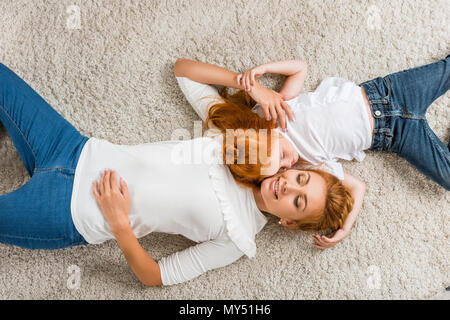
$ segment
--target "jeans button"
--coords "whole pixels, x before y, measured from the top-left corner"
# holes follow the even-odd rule
[[[376,116],[380,116],[381,115],[381,111],[377,110],[376,109],[375,114]]]

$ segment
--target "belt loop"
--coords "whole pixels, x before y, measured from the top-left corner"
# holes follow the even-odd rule
[[[389,80],[388,75],[383,78],[384,79],[385,79],[386,84],[388,88],[388,92],[387,97],[384,97],[388,99],[384,99],[382,100],[386,100],[386,104],[387,102],[389,97],[391,96],[391,85]]]

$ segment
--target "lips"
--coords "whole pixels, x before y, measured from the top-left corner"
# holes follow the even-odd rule
[[[275,180],[271,183],[271,190],[274,195],[276,199],[278,199],[279,187],[279,178]]]

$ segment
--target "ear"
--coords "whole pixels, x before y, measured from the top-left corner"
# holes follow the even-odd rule
[[[288,220],[280,219],[281,223],[283,226],[288,228],[289,229],[296,229],[298,228],[296,223],[294,223],[296,222],[292,220]]]

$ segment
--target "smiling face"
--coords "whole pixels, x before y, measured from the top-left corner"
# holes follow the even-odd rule
[[[280,169],[289,169],[299,160],[299,156],[293,146],[284,136],[277,132],[276,131],[277,138],[272,145],[272,150],[270,158],[270,167],[264,169],[263,175],[267,175],[268,176],[273,175],[280,171]]]
[[[290,169],[265,179],[261,184],[259,194],[255,195],[255,199],[260,210],[270,213],[280,218],[284,225],[294,227],[291,223],[301,220],[312,220],[320,216],[325,208],[327,192],[327,184],[323,177],[314,171],[305,171],[294,169]]]

